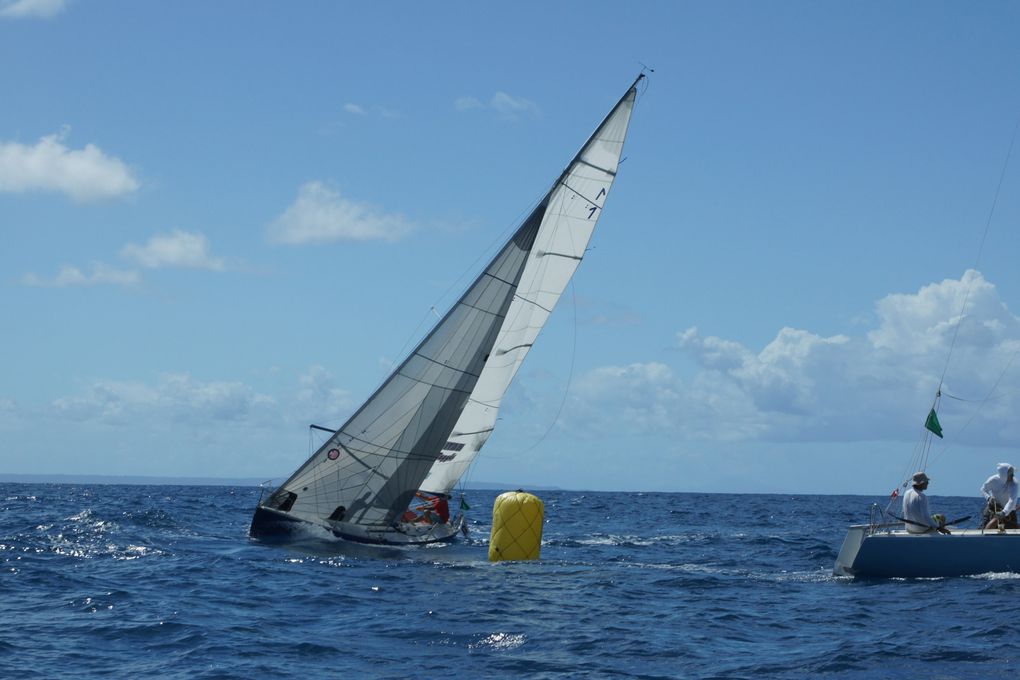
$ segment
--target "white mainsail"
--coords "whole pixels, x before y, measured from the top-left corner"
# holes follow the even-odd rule
[[[280,516],[334,527],[339,523],[368,532],[374,538],[395,526],[395,519],[407,509],[418,489],[449,492],[487,439],[506,389],[581,260],[617,170],[640,76],[595,132],[539,204],[445,316],[353,416],[257,509],[252,525],[252,535],[272,533],[264,523],[278,522]]]
[[[494,429],[502,400],[512,380],[561,296],[583,257],[616,174],[636,96],[636,87],[632,87],[587,143],[550,191],[544,215],[515,294],[490,356],[447,443],[422,485],[424,491],[449,494],[472,463]]]

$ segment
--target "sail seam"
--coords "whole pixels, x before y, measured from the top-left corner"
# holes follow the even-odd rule
[[[384,452],[378,452],[360,451],[363,455],[374,456],[384,459],[396,455],[412,457],[422,460],[434,459],[436,456],[430,454],[399,450],[395,448],[386,448]],[[349,454],[360,464],[365,466],[368,470],[377,474],[382,474],[377,472],[377,467],[372,467],[355,457],[351,450],[347,449]],[[358,438],[348,434],[352,439],[371,446],[379,446],[371,441]]]
[[[477,378],[478,374],[472,373],[465,369],[456,368],[448,364],[429,357],[415,351],[414,355],[449,370],[459,373]],[[467,390],[458,390],[458,388],[441,386],[436,383],[428,382],[408,375],[400,371],[400,375],[408,379],[422,384],[426,384],[435,387],[441,387],[455,391],[463,392]]]
[[[602,206],[598,205],[595,201],[589,198],[572,187],[564,181],[561,185],[574,194],[583,200],[588,202],[594,207],[600,210],[602,209]]]
[[[551,314],[552,310],[547,308],[536,302],[527,298],[526,298],[519,294],[515,293],[515,297],[521,300],[526,303],[531,304]]]
[[[483,272],[483,276],[487,276],[498,281],[503,283],[512,288],[516,288],[516,283],[502,278],[495,275],[487,271]]]

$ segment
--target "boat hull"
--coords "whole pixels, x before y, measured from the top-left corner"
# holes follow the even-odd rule
[[[856,525],[850,527],[834,566],[834,575],[843,576],[889,578],[894,577],[940,577],[970,575],[992,572],[1020,572],[1020,530],[1002,531],[956,530],[950,535],[936,533],[914,534],[901,530],[877,530],[867,525]]]
[[[462,514],[449,523],[429,525],[419,524],[402,524],[395,528],[382,530],[369,529],[346,523],[307,520],[289,513],[259,505],[256,509],[249,531],[250,538],[269,543],[283,543],[306,537],[317,529],[324,530],[336,538],[359,543],[377,545],[416,545],[454,541],[461,532],[465,521]]]

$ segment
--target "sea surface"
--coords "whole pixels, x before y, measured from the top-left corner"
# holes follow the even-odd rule
[[[283,549],[250,542],[246,530],[260,490],[252,487],[35,484],[0,484],[0,678],[819,678],[993,678],[1019,671],[1020,574],[1005,573],[945,579],[856,580],[831,576],[847,524],[865,521],[873,497],[738,495],[541,491],[546,521],[540,561],[489,563],[486,556],[495,491],[468,491],[470,535],[454,545],[381,549],[319,540]],[[932,509],[954,517],[980,512],[980,498],[932,498]]]

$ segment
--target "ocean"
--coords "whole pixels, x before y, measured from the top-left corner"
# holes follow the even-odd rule
[[[489,563],[486,554],[495,491],[468,491],[470,534],[455,544],[413,548],[377,548],[322,541],[284,548],[250,542],[246,530],[260,490],[252,487],[31,484],[0,484],[0,677],[5,678],[751,678],[989,678],[1020,669],[1015,611],[1020,574],[988,574],[976,577],[873,581],[833,577],[831,569],[848,524],[865,521],[872,497],[541,491],[546,521],[540,561]],[[932,509],[953,517],[980,512],[981,499],[932,497]]]

